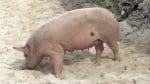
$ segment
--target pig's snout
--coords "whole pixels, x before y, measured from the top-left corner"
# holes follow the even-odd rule
[[[22,70],[33,70],[34,68],[26,66],[27,65],[23,65],[22,68]]]

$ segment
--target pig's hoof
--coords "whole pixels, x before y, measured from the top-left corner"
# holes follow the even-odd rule
[[[117,61],[121,62],[120,61],[122,60],[119,58],[115,58],[112,60]]]
[[[35,69],[24,65],[23,67],[22,65],[22,70],[27,70],[25,69],[31,70]]]
[[[65,78],[64,76],[60,75],[55,77],[59,79],[61,80]]]
[[[101,65],[99,61],[97,60],[98,61],[94,61],[94,66],[100,66]]]
[[[28,69],[27,66],[23,65],[25,66],[22,66],[22,70],[24,70]]]
[[[97,60],[93,63],[96,64],[98,63]]]

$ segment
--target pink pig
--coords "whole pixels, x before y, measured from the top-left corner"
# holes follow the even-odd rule
[[[99,56],[101,56],[103,49],[104,51],[103,43],[106,43],[112,50],[114,54],[114,60],[119,60],[118,53],[118,44],[117,44],[119,33],[119,27],[118,23],[111,12],[106,9],[96,7],[98,8],[86,8],[73,10],[61,15],[56,17],[52,19],[47,23],[43,25],[35,32],[31,35],[29,39],[26,43],[24,47],[15,47],[13,48],[23,52],[25,57],[25,66],[24,68],[32,69],[34,68],[40,63],[44,56],[46,56],[50,57],[54,66],[54,71],[57,78],[61,78],[61,75],[63,67],[63,61],[65,52],[68,51],[70,52],[76,50],[80,50],[89,48],[95,46],[96,54],[96,62]]]

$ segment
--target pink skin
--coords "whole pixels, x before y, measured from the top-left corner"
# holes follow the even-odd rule
[[[50,57],[54,66],[54,71],[57,78],[61,78],[61,75],[63,67],[63,61],[65,52],[68,51],[81,50],[89,48],[95,46],[96,54],[96,61],[97,63],[97,59],[101,56],[103,49],[104,51],[103,43],[106,43],[112,50],[114,54],[114,60],[119,60],[118,53],[118,45],[117,43],[119,31],[119,27],[118,23],[111,12],[103,8],[86,8],[82,9],[79,9],[68,12],[51,20],[47,23],[41,26],[37,31],[32,34],[24,47],[15,47],[13,48],[23,52],[25,56],[26,60],[25,65],[23,68],[34,69],[41,61],[44,56],[46,56]]]

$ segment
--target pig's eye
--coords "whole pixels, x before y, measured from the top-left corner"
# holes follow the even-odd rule
[[[24,57],[27,57],[26,53],[25,55],[24,53]]]

